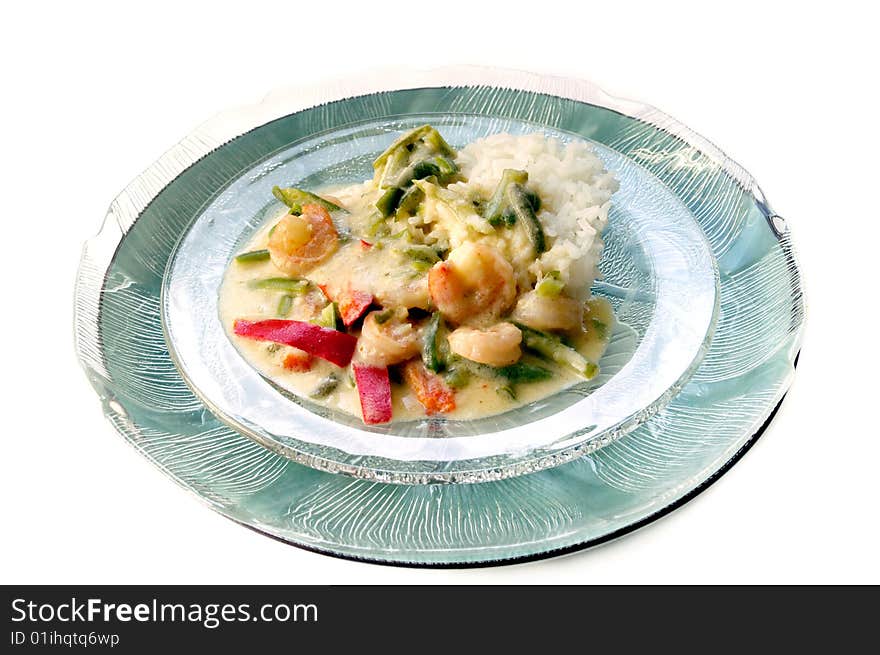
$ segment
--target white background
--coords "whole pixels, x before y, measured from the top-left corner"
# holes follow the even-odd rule
[[[0,255],[2,415],[0,583],[315,583],[880,582],[878,519],[877,338],[878,137],[877,20],[854,2],[821,3],[821,12],[801,2],[778,10],[773,3],[603,3],[603,10],[581,8],[587,3],[542,1],[518,10],[517,3],[437,2],[311,2],[165,3],[154,0],[140,3],[10,3],[0,12],[0,43],[2,135],[0,146],[0,214],[5,242]],[[337,560],[283,545],[239,527],[211,511],[169,481],[113,432],[76,361],[72,345],[72,289],[81,243],[96,231],[113,196],[172,144],[221,109],[255,102],[274,87],[360,71],[390,63],[432,66],[461,63],[496,65],[590,79],[612,93],[654,104],[715,142],[756,176],[776,210],[792,224],[808,296],[808,324],[796,381],[770,430],[724,478],[690,504],[640,532],[595,550],[544,562],[483,570],[439,571],[392,568]]]

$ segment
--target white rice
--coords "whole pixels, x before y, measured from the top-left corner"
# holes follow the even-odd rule
[[[528,186],[538,192],[542,202],[538,217],[548,238],[549,249],[536,261],[527,261],[528,273],[535,281],[551,271],[559,271],[571,294],[587,299],[592,282],[599,276],[598,265],[603,245],[601,234],[607,223],[611,195],[619,188],[618,182],[586,143],[579,141],[568,143],[538,133],[521,136],[499,134],[475,141],[459,151],[457,161],[467,181],[449,187],[466,195],[476,190],[483,197],[490,197],[506,168],[525,170],[529,173]]]

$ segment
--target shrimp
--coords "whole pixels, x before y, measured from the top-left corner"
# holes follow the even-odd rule
[[[478,329],[467,327],[460,327],[451,332],[448,336],[448,342],[452,352],[464,358],[494,367],[506,366],[517,362],[521,355],[522,332],[511,323],[502,322],[485,329]]]
[[[452,250],[447,260],[437,263],[430,269],[428,277],[429,291],[434,304],[449,319],[458,324],[467,320],[484,323],[489,322],[501,315],[513,302],[516,292],[513,267],[496,248],[485,244],[466,242]]]
[[[397,311],[390,314],[389,310],[371,312],[364,320],[361,334],[357,344],[358,359],[364,363],[373,366],[388,366],[408,360],[420,353],[422,342],[422,330],[405,320],[406,311]]]
[[[269,237],[268,248],[272,263],[285,274],[295,276],[307,273],[336,251],[338,244],[338,234],[329,214],[325,208],[316,204],[307,204],[302,207],[301,215],[288,214],[278,222]]]
[[[583,317],[583,305],[575,299],[559,295],[554,297],[541,296],[533,290],[520,296],[512,313],[513,319],[532,328],[539,330],[570,330],[582,325]]]

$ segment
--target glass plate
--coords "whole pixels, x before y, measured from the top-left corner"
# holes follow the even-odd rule
[[[593,290],[611,300],[619,323],[601,363],[601,377],[499,415],[472,421],[450,420],[440,416],[368,427],[359,418],[289,394],[262,375],[241,356],[220,322],[219,287],[232,258],[268,218],[277,216],[283,207],[270,193],[274,185],[311,188],[360,182],[372,175],[372,161],[400,133],[430,121],[455,148],[498,132],[518,134],[539,130],[567,142],[579,136],[526,121],[482,116],[461,111],[359,121],[299,140],[245,167],[197,212],[176,247],[166,271],[162,293],[162,318],[171,355],[190,387],[212,411],[237,430],[293,460],[327,471],[395,483],[480,482],[536,471],[584,454],[625,434],[654,414],[672,397],[701,361],[714,327],[717,308],[717,273],[708,243],[692,214],[666,186],[634,161],[594,141],[593,148],[620,181],[604,235],[607,253],[600,265],[604,278]],[[398,116],[425,101],[427,92],[395,92],[387,110]],[[240,141],[257,141],[286,124],[286,119],[247,132]],[[221,164],[203,161],[195,166],[208,168]],[[349,99],[346,105],[356,105],[364,99]]]
[[[367,77],[314,90],[279,92],[258,105],[218,116],[197,130],[141,175],[114,201],[100,233],[86,244],[76,288],[76,339],[79,356],[115,428],[174,479],[232,519],[286,541],[337,555],[408,564],[471,564],[538,556],[604,540],[648,521],[689,497],[748,444],[780,401],[791,380],[804,316],[800,282],[785,222],[772,212],[750,176],[706,141],[651,107],[609,97],[588,83],[495,70],[457,69]],[[640,266],[639,241],[624,237],[627,207],[644,207],[649,218],[662,206],[692,237],[688,268],[696,270],[697,303],[712,297],[705,328],[696,329],[697,348],[654,402],[575,443],[544,443],[550,452],[506,452],[461,459],[465,466],[389,458],[291,438],[222,407],[214,407],[252,436],[310,464],[376,478],[368,481],[308,468],[263,447],[222,422],[188,387],[169,352],[163,332],[161,289],[177,277],[164,274],[179,241],[177,262],[191,235],[221,214],[223,193],[237,184],[259,188],[281,164],[306,184],[310,173],[298,148],[312,139],[325,144],[347,134],[399,126],[423,119],[493,132],[537,126],[560,135],[591,140],[605,160],[640,183],[626,184],[637,197],[624,200],[609,238],[608,262],[609,294],[617,299],[617,310],[636,335],[606,366],[606,372],[627,368],[649,341],[657,294],[647,294],[659,274],[656,266]],[[471,485],[399,485],[379,481],[493,480]],[[228,232],[228,255],[248,229]],[[499,479],[552,466],[538,473]],[[252,230],[258,213],[246,217]]]

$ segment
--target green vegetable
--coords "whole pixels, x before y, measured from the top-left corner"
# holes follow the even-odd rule
[[[419,206],[425,197],[424,191],[419,187],[414,185],[407,188],[400,199],[396,211],[397,217],[400,218],[403,214],[410,215],[414,215],[417,211]]]
[[[278,307],[276,312],[278,316],[283,318],[287,316],[291,310],[293,303],[293,296],[287,294],[283,294],[279,300]]]
[[[347,213],[343,208],[312,193],[307,191],[295,188],[282,188],[275,185],[272,190],[273,195],[284,204],[291,208],[292,213],[300,213],[303,205],[308,204],[317,204],[325,208],[329,212],[337,212],[341,211]]]
[[[516,183],[507,186],[505,196],[511,209],[517,217],[519,224],[525,227],[527,235],[537,256],[546,251],[546,241],[543,229],[537,217],[524,187],[520,184]]]
[[[425,125],[401,136],[373,162],[375,172],[374,178],[378,183],[379,188],[386,190],[375,205],[383,216],[388,216],[402,206],[400,213],[414,214],[424,196],[413,191],[411,195],[404,196],[404,190],[411,188],[415,180],[432,179],[440,183],[448,180],[458,172],[458,166],[454,163],[455,152],[432,126]]]
[[[512,184],[517,184],[524,185],[528,180],[528,173],[524,171],[512,169],[504,169],[501,179],[492,196],[485,206],[483,215],[489,223],[494,225],[501,221],[507,203],[506,194],[507,188]]]
[[[383,189],[395,186],[397,180],[401,173],[407,166],[410,156],[409,152],[405,147],[396,151],[390,155],[384,164],[378,186]]]
[[[270,257],[270,252],[266,249],[257,250],[243,253],[238,255],[234,258],[237,263],[254,263],[268,260]]]
[[[449,387],[453,389],[460,389],[466,387],[470,379],[470,373],[466,367],[462,366],[455,366],[448,369],[444,375],[444,380]]]
[[[514,388],[509,384],[501,384],[496,387],[496,392],[501,395],[505,396],[511,400],[516,400],[516,394]]]
[[[297,294],[303,293],[309,286],[309,282],[306,279],[275,277],[249,281],[248,286],[253,289],[258,289],[284,291],[291,292]]]
[[[418,261],[420,261],[432,264],[440,260],[440,256],[435,249],[429,246],[425,245],[414,244],[401,249],[400,252],[406,256]]]
[[[535,290],[538,295],[544,297],[555,297],[559,295],[564,288],[565,284],[561,277],[559,271],[550,271],[537,285]]]
[[[416,161],[405,168],[397,177],[393,185],[402,188],[410,186],[413,181],[427,178],[432,176],[437,178],[440,181],[447,179],[459,171],[458,167],[454,162],[446,157],[440,156],[436,156]]]
[[[534,212],[536,213],[540,210],[541,204],[540,198],[536,192],[526,189],[525,192],[527,198]]]
[[[429,125],[423,125],[399,136],[372,164],[375,171],[385,167],[389,157],[415,152],[419,150],[419,146],[426,146],[433,151],[454,158],[456,154],[455,150],[446,142],[436,129]]]
[[[330,375],[322,379],[312,391],[309,395],[312,398],[317,399],[324,398],[332,393],[338,386],[340,382],[340,378],[335,373],[331,373]]]
[[[549,379],[554,375],[552,370],[522,361],[503,367],[494,367],[461,357],[455,357],[451,366],[467,369],[471,373],[488,380],[500,380],[506,384],[528,383],[541,381]]]
[[[337,319],[338,315],[337,307],[335,302],[332,302],[325,306],[318,317],[314,322],[319,326],[338,330],[338,323]]]
[[[496,392],[516,400],[515,386],[519,384],[539,382],[552,378],[554,373],[549,369],[522,361],[503,367],[494,367],[456,356],[449,361],[445,378],[448,385],[458,389],[455,385],[465,385],[472,375],[496,382]]]
[[[553,372],[546,368],[521,361],[511,365],[497,369],[497,374],[514,383],[528,383],[544,381],[553,377]]]
[[[556,336],[535,330],[519,323],[515,323],[522,332],[524,345],[528,348],[557,363],[568,367],[587,379],[594,377],[598,372],[598,366],[584,357],[574,349],[566,345]]]
[[[374,319],[377,324],[383,324],[390,320],[394,315],[394,310],[389,308],[382,311],[374,314]]]
[[[383,193],[377,201],[375,205],[382,217],[387,217],[395,212],[403,195],[403,189],[396,187],[392,187]]]
[[[441,337],[441,333],[444,323],[442,316],[440,312],[435,312],[429,321],[425,331],[422,355],[424,364],[428,370],[435,372],[440,372],[445,366],[445,358],[442,350]]]
[[[591,322],[599,338],[604,340],[608,338],[608,325],[598,319],[593,318]]]

